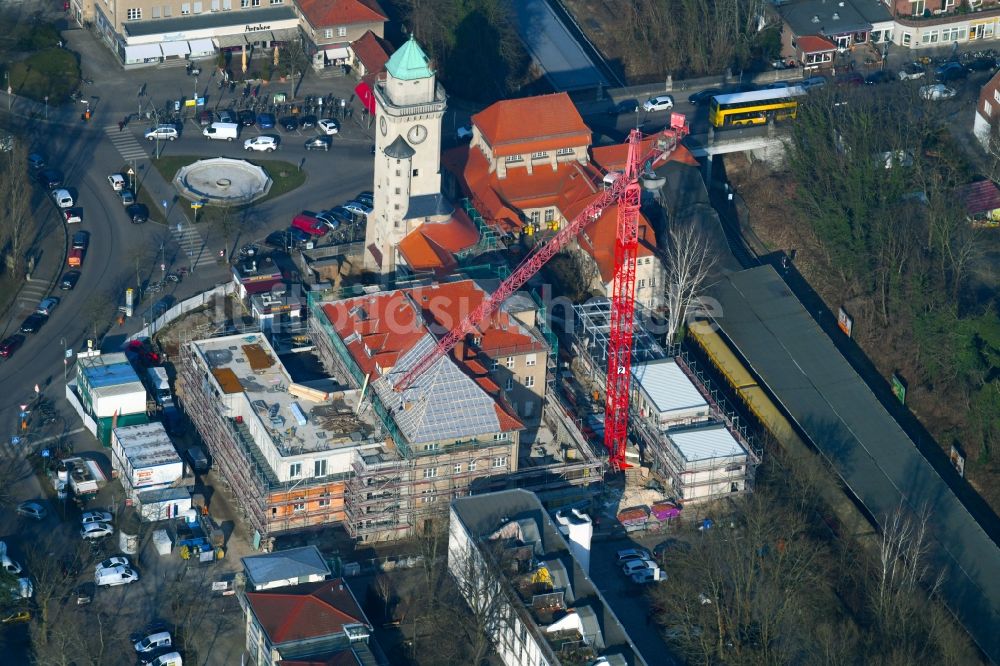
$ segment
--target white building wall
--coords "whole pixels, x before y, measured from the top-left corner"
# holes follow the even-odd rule
[[[146,390],[140,383],[136,383],[136,389],[130,392],[107,395],[102,395],[103,387],[93,389],[91,393],[92,403],[95,416],[99,418],[111,417],[116,414],[121,415],[145,413],[147,396]],[[118,386],[108,388],[119,390]]]

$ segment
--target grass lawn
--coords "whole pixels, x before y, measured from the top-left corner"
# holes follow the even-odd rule
[[[251,207],[295,190],[305,182],[306,173],[293,164],[280,160],[250,159],[245,161],[263,168],[273,181],[268,195],[246,206],[231,207],[229,210],[213,206],[206,206],[198,211],[198,222],[212,223],[221,221],[227,214],[230,218],[238,217],[240,212]],[[172,182],[174,176],[180,168],[202,158],[195,156],[163,156],[151,162],[167,182]],[[193,220],[194,212],[185,201],[183,207],[185,215]]]
[[[39,102],[44,101],[47,95],[49,104],[54,106],[68,101],[73,90],[79,86],[80,70],[74,54],[67,50],[55,47],[50,47],[37,52],[23,60],[13,63],[9,69],[9,82],[15,94],[27,97]]]

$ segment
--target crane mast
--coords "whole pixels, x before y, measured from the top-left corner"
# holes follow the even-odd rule
[[[638,180],[642,163],[667,156],[689,131],[683,114],[671,114],[671,125],[659,133],[650,150],[642,154],[642,135],[637,128],[630,131],[628,139],[628,156],[624,171],[582,211],[548,242],[535,247],[489,297],[485,299],[456,326],[444,336],[393,385],[397,392],[405,391],[425,371],[494,314],[505,300],[519,289],[586,226],[599,218],[609,206],[618,203],[618,223],[616,237],[611,329],[609,341],[605,417],[605,443],[612,468],[618,470],[625,468],[634,312],[635,279],[640,195]]]

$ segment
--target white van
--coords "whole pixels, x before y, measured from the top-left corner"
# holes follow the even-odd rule
[[[151,634],[143,638],[134,644],[136,652],[142,654],[152,652],[161,648],[172,647],[172,639],[169,632],[164,631]]]
[[[239,130],[239,125],[235,123],[214,122],[203,130],[203,134],[206,138],[211,139],[233,141],[237,138]]]
[[[152,393],[158,405],[165,406],[172,404],[172,398],[166,369],[162,367],[152,367],[147,370]]]
[[[137,581],[139,577],[138,573],[134,570],[126,566],[121,565],[111,568],[98,569],[95,573],[95,582],[97,586],[102,587],[114,586],[128,584]]]
[[[74,207],[74,201],[72,196],[68,190],[64,189],[57,189],[52,191],[52,197],[58,207],[64,209]]]
[[[150,666],[183,666],[181,655],[177,652],[172,652],[165,654],[158,657],[150,663]]]

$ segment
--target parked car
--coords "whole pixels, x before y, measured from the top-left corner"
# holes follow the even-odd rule
[[[81,529],[80,534],[83,539],[97,539],[107,537],[114,533],[114,529],[113,526],[107,523],[91,523],[84,525]]]
[[[651,559],[650,553],[646,549],[636,548],[630,548],[617,551],[617,559],[619,564],[634,560],[647,559]]]
[[[138,203],[134,203],[126,207],[126,213],[133,224],[138,224],[145,223],[149,217],[149,212],[148,207],[144,204]]]
[[[74,589],[75,599],[75,604],[78,606],[87,605],[92,602],[96,587],[93,582],[87,582],[79,585]]]
[[[177,651],[164,654],[157,657],[148,663],[148,666],[182,666],[182,659],[180,654]]]
[[[81,273],[78,271],[69,271],[63,275],[62,279],[59,286],[60,290],[73,290],[75,287],[80,277]]]
[[[80,230],[73,234],[71,244],[71,248],[84,250],[88,247],[89,241],[89,231]]]
[[[327,233],[330,229],[326,224],[316,218],[313,214],[308,211],[304,211],[293,218],[292,223],[292,227],[312,236],[321,236]]]
[[[45,316],[49,316],[54,309],[59,304],[60,300],[58,297],[48,297],[41,301],[36,309],[36,313]]]
[[[817,75],[815,76],[811,76],[804,79],[800,82],[797,85],[808,91],[817,88],[824,86],[828,83],[827,77]]]
[[[119,192],[121,202],[123,206],[127,206],[131,205],[135,203],[135,195],[130,189],[124,189]]]
[[[369,191],[364,191],[359,193],[355,196],[353,200],[363,204],[370,207],[373,206],[374,201],[374,197],[373,192]]]
[[[651,97],[643,103],[643,111],[650,112],[668,110],[672,109],[674,104],[672,97],[669,95],[664,94]]]
[[[608,115],[615,116],[627,113],[637,113],[640,107],[640,103],[635,98],[630,98],[618,102],[608,110]]]
[[[897,79],[890,70],[878,70],[867,75],[864,79],[864,83],[867,85],[875,85],[890,82]]]
[[[935,101],[953,98],[958,93],[954,89],[946,86],[942,83],[921,86],[918,93],[922,100]]]
[[[341,225],[341,221],[326,211],[322,211],[314,214],[315,218],[327,225],[330,231],[334,231]]]
[[[171,634],[167,631],[163,631],[150,634],[135,642],[134,647],[135,651],[140,654],[149,653],[161,648],[172,646],[172,639]]]
[[[641,559],[635,559],[625,562],[622,566],[623,573],[627,576],[634,574],[647,569],[652,569],[657,567],[656,563],[650,559],[643,558]]]
[[[256,116],[253,111],[246,109],[238,112],[237,117],[237,122],[244,127],[250,127],[256,125]]]
[[[52,191],[51,195],[53,200],[59,208],[64,209],[73,207],[75,202],[71,193],[65,189],[57,188]]]
[[[45,157],[39,153],[32,153],[27,156],[27,163],[30,170],[34,171],[38,171],[46,167],[46,162]]]
[[[172,125],[160,125],[145,132],[144,136],[148,141],[161,140],[165,140],[174,141],[179,137],[179,133],[176,127]]]
[[[915,80],[924,77],[926,73],[925,68],[919,63],[915,62],[911,62],[905,64],[898,73],[899,80]]]
[[[237,114],[233,109],[225,109],[220,111],[218,115],[219,122],[228,123],[237,123],[239,122]]]
[[[968,74],[968,70],[961,63],[952,61],[943,64],[936,69],[935,74],[938,81],[945,83],[966,78]]]
[[[113,521],[111,514],[103,511],[88,511],[83,513],[81,519],[81,524],[97,523],[98,522],[112,523]]]
[[[124,556],[120,555],[108,558],[95,565],[95,570],[106,569],[111,569],[120,566],[130,567],[130,560]]]
[[[720,88],[710,88],[692,94],[688,98],[689,103],[696,106],[706,103],[713,97],[719,95],[724,94],[724,91]]]
[[[289,235],[287,231],[275,231],[268,234],[264,241],[265,245],[277,249],[286,251],[291,248],[291,243]]]
[[[308,151],[316,150],[329,151],[332,142],[330,136],[318,136],[305,141],[305,149]]]
[[[127,584],[138,581],[139,577],[137,572],[129,567],[125,566],[119,566],[109,569],[100,569],[95,572],[95,584],[99,587],[108,587]]]
[[[63,210],[64,219],[66,224],[76,224],[82,222],[82,208],[78,207],[71,207]]]
[[[262,129],[272,129],[275,127],[276,121],[274,114],[268,113],[259,113],[257,116],[257,124]]]
[[[372,212],[373,208],[360,202],[354,201],[350,201],[344,204],[343,203],[343,208],[355,214],[367,217]]]
[[[125,188],[128,182],[125,177],[125,176],[120,173],[115,173],[108,176],[107,177],[109,183],[114,191],[119,191]]]
[[[309,128],[314,128],[317,124],[317,117],[314,115],[304,115],[299,120],[300,127],[304,129]]]
[[[630,575],[631,581],[639,585],[662,582],[667,581],[667,575],[663,570],[658,567],[644,569]]]
[[[59,169],[47,168],[48,169],[43,169],[37,174],[36,179],[38,183],[47,189],[51,190],[59,187],[63,184],[64,175]]]
[[[262,135],[248,139],[244,142],[244,148],[246,151],[265,152],[272,152],[278,148],[280,143],[277,137],[266,135]]]
[[[43,520],[47,515],[47,508],[38,501],[26,501],[19,504],[16,510],[17,514],[39,520]]]
[[[334,135],[339,133],[339,123],[333,119],[321,119],[317,124],[319,131],[327,135]]]
[[[971,60],[966,66],[969,71],[991,71],[997,67],[998,63],[997,59],[988,57],[981,57]]]
[[[25,339],[23,335],[16,334],[6,337],[0,344],[0,358],[10,358],[23,343]]]
[[[282,128],[286,131],[296,131],[299,127],[299,122],[297,118],[292,116],[280,118],[280,124]]]
[[[199,126],[203,127],[207,127],[213,123],[213,114],[211,110],[203,110],[198,114],[197,118]]]
[[[26,318],[20,327],[19,332],[25,334],[35,334],[43,326],[47,319],[45,316],[35,313],[33,313]]]

